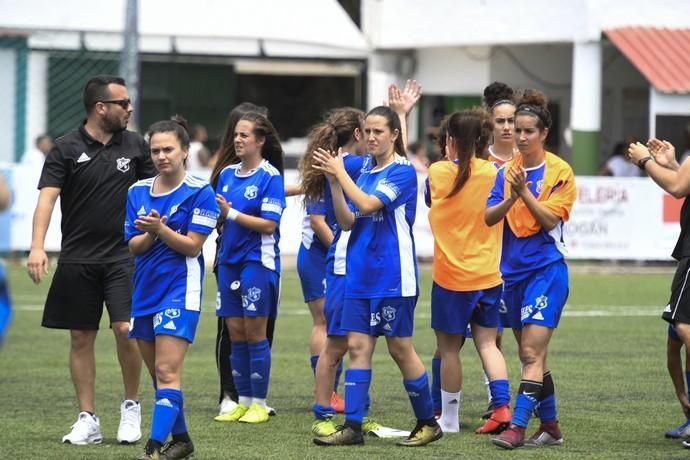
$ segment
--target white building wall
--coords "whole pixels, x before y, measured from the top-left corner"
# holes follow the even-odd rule
[[[444,95],[448,96],[463,95],[481,95],[485,86],[490,84],[491,48],[487,46],[481,47],[459,47],[427,48],[416,50],[416,67],[415,78],[423,85],[424,95]]]
[[[11,162],[14,160],[15,138],[16,80],[16,52],[11,49],[0,48],[0,100],[2,103],[3,110],[0,110],[0,162]]]
[[[47,115],[48,83],[48,54],[43,52],[29,52],[28,71],[26,118],[27,122],[25,144],[27,150],[33,147],[37,136],[47,133]]]

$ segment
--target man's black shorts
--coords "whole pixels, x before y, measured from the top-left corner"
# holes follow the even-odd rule
[[[671,295],[669,303],[663,311],[662,318],[671,323],[678,321],[685,323],[690,323],[690,257],[685,257],[680,260],[674,276],[671,288]]]
[[[86,330],[98,330],[105,302],[111,323],[122,321],[129,322],[131,313],[133,262],[128,260],[104,264],[85,264],[59,263],[57,268],[46,300],[42,323],[43,327],[63,329]]]

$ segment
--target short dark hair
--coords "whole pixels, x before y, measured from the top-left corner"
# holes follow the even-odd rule
[[[111,84],[126,86],[125,80],[121,77],[109,75],[98,75],[90,78],[84,87],[83,98],[83,102],[87,115],[92,111],[93,107],[97,102],[109,99],[110,95],[107,87]]]

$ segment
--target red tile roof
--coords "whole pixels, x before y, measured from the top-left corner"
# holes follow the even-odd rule
[[[604,30],[605,34],[627,59],[636,67],[656,90],[666,93],[690,93],[690,29],[675,29],[644,27],[625,27]]]

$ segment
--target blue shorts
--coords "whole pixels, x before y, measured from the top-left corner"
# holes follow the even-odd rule
[[[673,340],[678,342],[682,341],[678,335],[673,324],[669,324],[668,327],[668,337]]]
[[[537,272],[529,275],[526,279],[514,284],[504,286],[503,298],[506,305],[506,313],[501,317],[504,327],[521,330],[524,325],[533,324],[555,329],[558,324],[569,293],[568,280],[568,269],[564,261],[560,260],[541,269]]]
[[[465,335],[469,324],[474,323],[487,328],[497,328],[500,323],[499,312],[502,290],[502,285],[497,286],[489,289],[473,291],[453,291],[444,288],[434,282],[432,286],[431,299],[431,329],[449,334]]]
[[[277,307],[279,295],[279,275],[275,272],[258,263],[251,262],[247,263],[229,265],[221,263],[218,267],[218,292],[216,308],[216,315],[220,317],[275,317],[277,313]]]
[[[200,313],[197,311],[174,308],[168,308],[157,313],[138,317],[134,317],[130,318],[129,337],[143,340],[149,342],[155,342],[155,336],[162,335],[167,335],[180,338],[192,343],[194,339]]]
[[[362,333],[375,337],[382,335],[389,337],[412,337],[414,327],[414,311],[417,301],[417,296],[412,297],[393,297],[368,299],[364,298],[348,298],[344,300],[341,324],[343,330]]]
[[[343,306],[345,298],[345,275],[338,275],[329,272],[326,276],[327,284],[326,294],[324,306],[324,312],[327,328],[327,336],[334,336],[345,337],[348,333],[341,326]]]
[[[322,250],[319,246],[313,245],[308,249],[301,243],[297,257],[297,269],[305,302],[308,302],[325,297],[326,288],[326,252]]]

